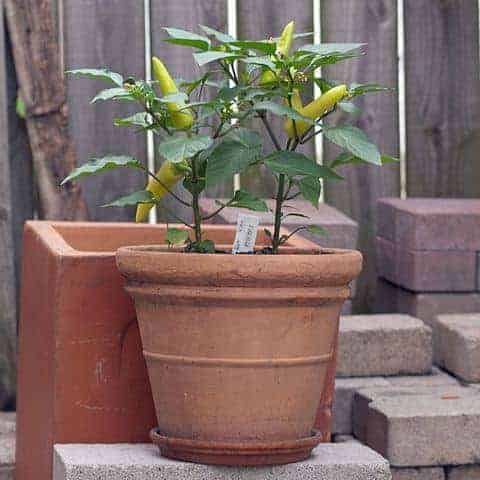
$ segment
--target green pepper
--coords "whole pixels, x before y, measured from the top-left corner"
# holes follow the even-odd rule
[[[152,57],[152,66],[154,78],[158,81],[161,91],[164,96],[171,94],[177,93],[178,89],[174,81],[162,61],[156,57]],[[167,103],[167,107],[171,115],[172,122],[175,128],[183,130],[189,129],[193,123],[193,117],[190,111],[187,109],[179,111],[179,106],[173,102]]]
[[[293,103],[293,97],[292,100],[292,104],[297,111],[304,116],[313,120],[320,118],[335,107],[338,102],[339,102],[348,95],[348,90],[346,85],[340,85],[329,90],[313,101],[304,107],[297,109]],[[295,129],[299,138],[307,131],[310,126],[307,122],[299,121],[295,121],[295,128],[291,119],[288,119],[284,125],[284,129],[289,137],[290,138],[296,138]]]

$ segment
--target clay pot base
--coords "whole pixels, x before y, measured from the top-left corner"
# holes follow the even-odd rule
[[[158,446],[161,455],[172,459],[203,464],[237,466],[279,465],[301,461],[310,457],[312,451],[323,439],[322,433],[314,429],[311,436],[297,440],[273,442],[223,442],[199,441],[180,438],[168,437],[161,434],[155,427],[150,433],[151,441]]]

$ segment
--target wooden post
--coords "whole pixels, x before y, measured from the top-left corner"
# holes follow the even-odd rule
[[[59,187],[60,182],[75,166],[75,153],[69,136],[65,89],[61,66],[60,52],[53,13],[52,0],[4,0],[6,10],[8,26],[12,43],[15,65],[22,98],[26,108],[26,120],[38,185],[39,203],[39,211],[42,217],[48,219],[85,219],[87,215],[86,207],[79,187],[71,184],[66,187]]]
[[[0,131],[0,286],[0,408],[4,408],[10,397],[15,393],[16,322],[16,291],[13,232],[11,182],[8,141],[8,120],[7,79],[5,59],[6,55],[5,36],[3,26],[3,11],[2,0],[0,0],[0,123]]]

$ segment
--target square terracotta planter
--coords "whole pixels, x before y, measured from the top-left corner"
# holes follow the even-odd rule
[[[50,480],[52,475],[52,456],[54,443],[112,443],[149,441],[148,432],[157,423],[132,300],[124,290],[124,282],[115,264],[115,252],[120,246],[164,243],[165,226],[104,223],[29,222],[25,228],[19,338],[17,428],[17,480]],[[329,382],[319,409],[319,421],[327,423],[333,390],[334,364],[329,372]],[[208,226],[210,237],[218,243],[232,243],[235,227],[221,225]],[[308,241],[297,236],[289,244],[300,248],[316,248]],[[258,244],[265,241],[260,231]]]

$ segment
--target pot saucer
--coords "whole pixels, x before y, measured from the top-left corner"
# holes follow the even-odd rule
[[[323,440],[322,432],[313,430],[311,436],[295,440],[279,441],[262,441],[228,442],[205,441],[171,437],[164,436],[157,427],[150,431],[150,437],[153,443],[157,445],[162,456],[177,460],[204,464],[238,466],[278,465],[296,462],[307,459],[311,455],[312,449]]]

